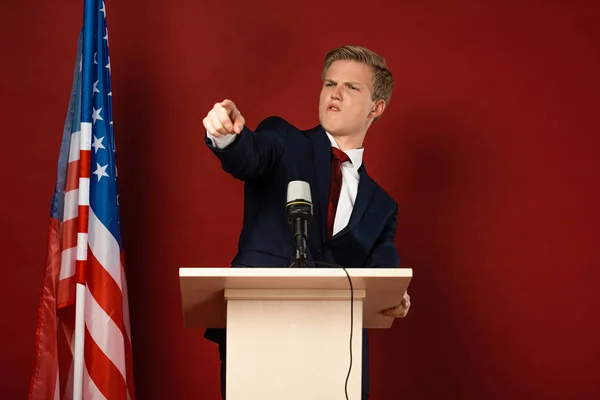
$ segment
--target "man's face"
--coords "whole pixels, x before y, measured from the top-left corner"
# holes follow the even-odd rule
[[[370,66],[358,62],[347,60],[340,60],[332,63],[326,72],[320,96],[319,109],[319,118],[321,126],[331,134],[344,135],[351,135],[364,134],[373,119],[373,113],[374,103],[372,99],[373,73]]]

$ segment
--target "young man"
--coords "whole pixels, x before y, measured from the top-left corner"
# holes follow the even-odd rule
[[[307,243],[307,259],[318,267],[319,262],[333,263],[346,267],[399,267],[399,257],[394,243],[398,205],[367,173],[362,161],[364,139],[369,128],[383,113],[390,99],[393,86],[393,78],[382,57],[364,47],[344,46],[331,50],[326,56],[322,75],[323,83],[319,104],[319,126],[302,132],[281,118],[271,117],[262,121],[254,133],[245,126],[245,120],[233,102],[228,99],[215,104],[203,121],[206,132],[206,144],[219,159],[224,170],[245,183],[244,221],[239,240],[238,252],[232,263],[232,267],[280,267],[289,265],[293,258],[295,247],[291,229],[285,217],[286,192],[289,181],[301,180],[309,183],[312,195],[314,219],[309,223]],[[223,330],[207,330],[206,337],[219,343],[222,366],[222,391],[224,399],[225,337]],[[368,338],[364,330],[363,339],[363,399],[368,399]],[[381,311],[386,315],[404,318],[410,306],[410,297],[405,293],[402,303],[391,309]]]

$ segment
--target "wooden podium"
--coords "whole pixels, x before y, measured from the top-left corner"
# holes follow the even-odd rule
[[[352,367],[348,382],[348,400],[361,399],[362,328],[391,328],[394,318],[380,315],[381,310],[399,305],[412,277],[412,269],[392,268],[347,268],[353,287],[351,295],[349,278],[342,268],[180,268],[180,286],[185,327],[227,328],[226,400],[340,400],[345,399],[345,385],[350,365],[350,336],[352,328]],[[351,296],[353,303],[351,319]]]

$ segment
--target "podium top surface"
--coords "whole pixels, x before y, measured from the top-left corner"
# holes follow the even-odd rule
[[[179,276],[185,327],[225,328],[226,308],[224,297],[224,289],[308,289],[351,290],[347,275],[342,268],[232,268],[191,267],[179,269]],[[379,311],[399,304],[412,278],[412,269],[402,268],[346,268],[354,290],[365,290],[365,297],[363,305],[363,326],[367,328],[390,328],[394,318],[382,316]]]

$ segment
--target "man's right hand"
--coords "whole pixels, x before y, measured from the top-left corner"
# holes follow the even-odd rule
[[[203,120],[204,126],[208,133],[216,137],[232,134],[240,134],[245,124],[245,120],[235,105],[231,100],[225,100],[219,103],[216,103]]]

